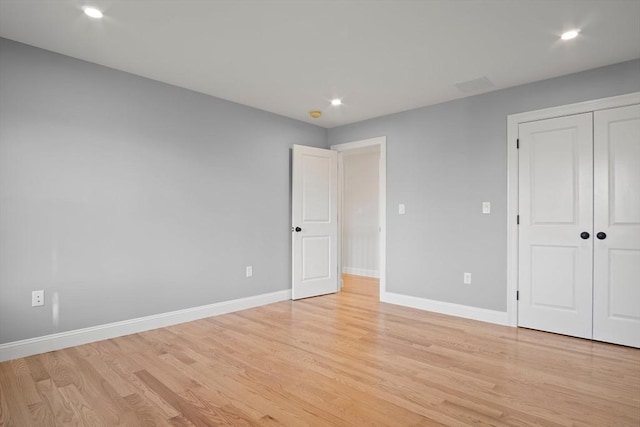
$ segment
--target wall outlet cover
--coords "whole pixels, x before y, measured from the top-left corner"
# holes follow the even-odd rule
[[[44,304],[44,290],[39,290],[35,291],[32,291],[32,307],[43,306]]]
[[[471,284],[471,277],[472,277],[471,273],[465,272],[463,278],[464,284]]]

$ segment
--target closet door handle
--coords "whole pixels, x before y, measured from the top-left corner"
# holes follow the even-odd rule
[[[606,233],[602,232],[598,232],[596,236],[599,240],[603,240],[606,239],[607,236]]]
[[[585,240],[588,239],[589,239],[590,235],[589,233],[585,231],[580,234],[580,237]]]

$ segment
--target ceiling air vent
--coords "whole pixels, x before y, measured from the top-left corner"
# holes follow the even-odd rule
[[[495,86],[488,78],[483,76],[479,78],[463,82],[457,83],[455,85],[458,89],[464,93],[473,93],[483,91],[487,89],[495,87]]]

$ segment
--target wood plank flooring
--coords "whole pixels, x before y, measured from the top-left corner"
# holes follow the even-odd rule
[[[377,302],[377,280],[345,275],[345,289],[339,294],[276,304],[6,362],[0,364],[0,426],[42,426],[65,425],[90,426],[200,426],[223,425],[350,426],[379,425],[400,426],[463,425],[524,426],[640,426],[640,350],[522,329],[510,328],[441,315]]]

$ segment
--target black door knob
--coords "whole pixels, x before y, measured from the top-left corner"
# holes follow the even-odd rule
[[[586,240],[587,239],[591,236],[590,235],[588,232],[582,232],[580,235],[581,238]]]
[[[299,232],[303,230],[299,227],[295,227],[294,231],[297,232]]]
[[[606,233],[602,232],[598,232],[596,236],[598,239],[602,240],[606,239],[607,236]]]

